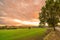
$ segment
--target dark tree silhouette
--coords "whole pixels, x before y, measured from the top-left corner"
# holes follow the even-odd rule
[[[59,21],[60,17],[60,0],[46,0],[46,5],[42,7],[41,11],[43,12],[39,13],[40,25],[42,24],[46,25],[44,24],[47,23],[49,27],[53,27],[55,31],[55,28],[57,25]]]

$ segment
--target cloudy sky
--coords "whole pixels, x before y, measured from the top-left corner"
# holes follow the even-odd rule
[[[29,24],[34,24],[34,25],[39,23],[38,17],[40,17],[38,15],[41,10],[41,8],[45,3],[45,1],[43,0],[0,0],[0,24],[11,25],[16,25]]]

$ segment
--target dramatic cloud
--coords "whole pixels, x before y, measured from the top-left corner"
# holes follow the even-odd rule
[[[41,8],[45,3],[45,1],[43,0],[0,0],[0,22],[1,20],[0,24],[15,24],[10,22],[14,20],[12,19],[18,19],[24,21],[30,21],[27,23],[32,22],[38,22],[39,21],[38,18],[38,14],[41,10]],[[3,17],[5,18],[2,18]],[[5,20],[5,21],[4,22],[4,20]]]

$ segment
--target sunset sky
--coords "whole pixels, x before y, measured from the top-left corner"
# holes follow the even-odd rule
[[[38,25],[39,23],[39,18],[38,20],[39,15],[39,11],[40,12],[42,7],[45,3],[45,1],[43,0],[0,0],[0,24],[9,25],[24,25],[22,24],[27,25]]]

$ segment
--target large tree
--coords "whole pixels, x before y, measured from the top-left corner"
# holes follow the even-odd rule
[[[53,27],[55,31],[55,28],[57,25],[59,21],[60,15],[60,0],[46,0],[46,5],[42,7],[41,12],[42,13],[39,13],[40,25],[42,24],[46,25],[44,24],[47,23],[49,27]]]

